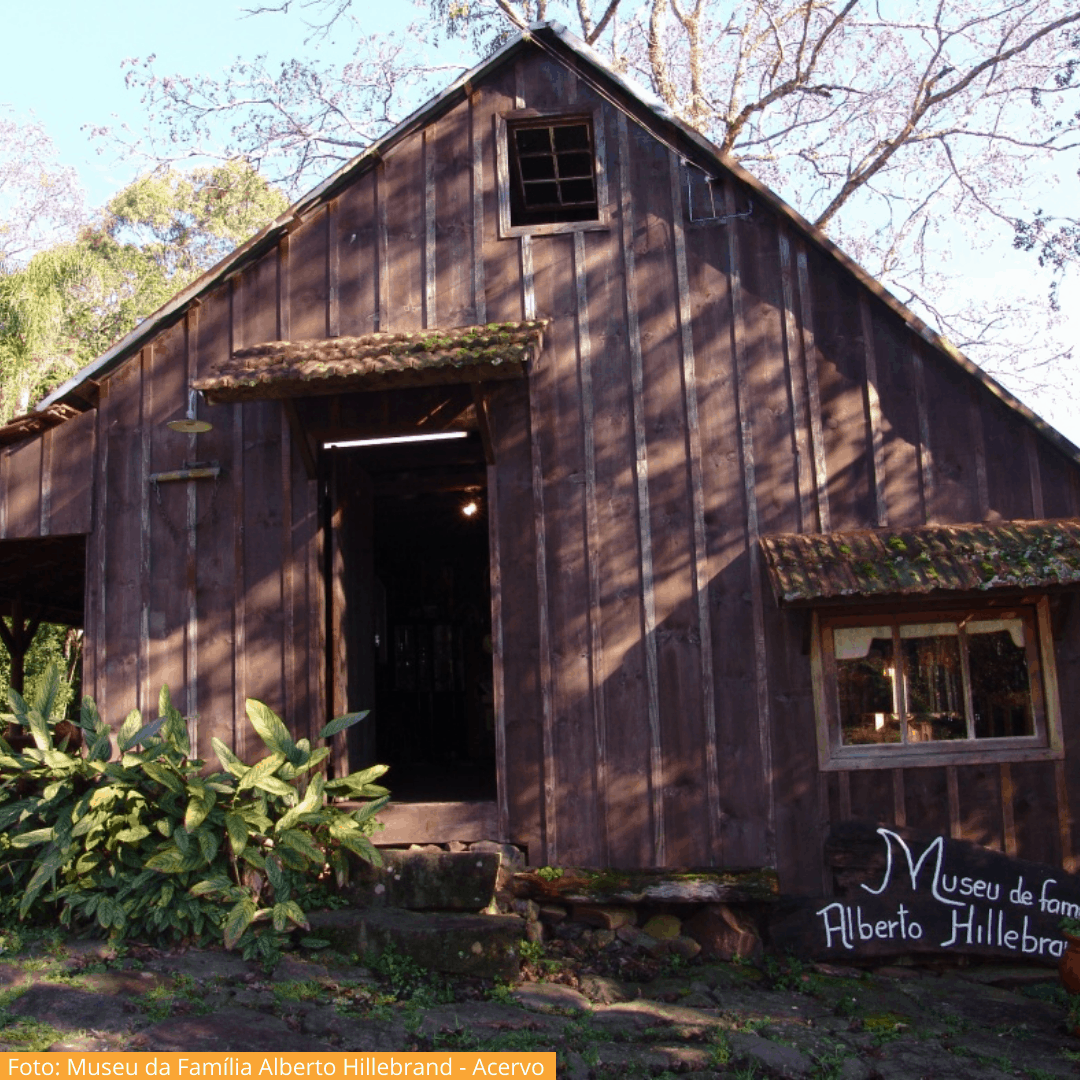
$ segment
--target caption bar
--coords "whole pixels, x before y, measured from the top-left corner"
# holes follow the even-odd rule
[[[90,1078],[108,1077],[169,1078],[173,1080],[204,1078],[227,1080],[236,1077],[266,1078],[331,1077],[341,1080],[380,1077],[511,1077],[556,1079],[556,1053],[488,1053],[452,1052],[304,1053],[157,1053],[127,1052],[105,1053],[0,1053],[0,1080],[25,1077]]]

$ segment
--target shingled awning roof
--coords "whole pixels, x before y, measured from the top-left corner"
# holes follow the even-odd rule
[[[375,333],[361,336],[291,342],[276,341],[240,349],[205,377],[192,383],[212,403],[384,389],[461,382],[472,382],[522,377],[527,363],[539,356],[546,319],[439,330],[395,333]]]
[[[0,446],[10,445],[38,435],[51,428],[57,426],[73,416],[78,415],[80,410],[69,405],[60,403],[49,406],[39,412],[34,411],[17,416],[0,428]]]
[[[777,601],[788,602],[885,595],[918,595],[941,591],[973,591],[1007,587],[1026,588],[1080,583],[1080,519],[1063,519],[845,532],[801,535],[795,534],[766,536],[761,539]]]

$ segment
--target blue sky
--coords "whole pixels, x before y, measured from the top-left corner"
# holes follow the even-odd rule
[[[92,208],[101,205],[135,176],[133,165],[119,160],[108,146],[101,154],[82,128],[126,121],[137,129],[144,114],[137,91],[125,89],[122,61],[156,54],[159,74],[219,74],[234,58],[266,53],[272,62],[312,53],[313,46],[304,46],[307,29],[295,9],[288,15],[245,16],[243,5],[235,0],[93,0],[9,0],[4,15],[7,45],[0,73],[0,104],[10,105],[18,118],[37,117],[55,143],[64,163],[76,169]],[[967,253],[963,244],[956,246],[957,264],[969,284],[977,290],[1008,290],[1028,285],[1036,271],[1032,257],[1014,253],[1005,238],[989,252]],[[400,29],[409,21],[426,19],[426,7],[357,0],[357,10],[363,12],[363,34]],[[1030,400],[1031,406],[1080,444],[1080,413],[1061,392]],[[1071,325],[1080,340],[1080,275],[1074,274],[1072,284],[1062,293],[1066,310],[1076,312]],[[345,58],[351,53],[348,30],[339,42],[320,42],[317,52],[325,59]]]
[[[232,0],[49,0],[45,2],[10,0],[3,15],[8,45],[0,72],[0,104],[9,104],[22,119],[32,112],[43,124],[66,163],[77,170],[92,207],[100,205],[133,178],[133,169],[107,150],[101,155],[84,130],[84,125],[106,125],[116,117],[137,127],[142,114],[138,91],[125,89],[122,61],[157,54],[156,68],[161,74],[218,74],[237,56],[251,57],[265,52],[271,60],[284,60],[303,52],[307,30],[298,14],[245,17],[243,8],[257,6],[259,0],[237,3]],[[374,33],[395,28],[424,13],[407,5],[364,4],[364,33]],[[351,51],[346,41],[321,43],[318,51],[344,57]]]

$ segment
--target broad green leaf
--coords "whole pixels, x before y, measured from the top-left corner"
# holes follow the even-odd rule
[[[378,851],[367,837],[349,834],[341,837],[341,843],[355,854],[376,867],[382,867],[382,858]]]
[[[57,846],[53,845],[45,851],[27,885],[20,903],[19,911],[20,917],[24,917],[32,906],[38,895],[44,887],[52,878],[65,861],[65,855]]]
[[[30,729],[36,747],[40,752],[53,749],[51,732],[45,717],[35,708],[30,710],[27,716]]]
[[[265,870],[265,858],[250,845],[241,852],[240,857],[245,862],[259,870]]]
[[[309,864],[306,858],[287,846],[283,845],[275,849],[281,861],[286,867],[299,873],[306,873],[309,869]]]
[[[128,750],[132,744],[133,738],[143,727],[141,713],[135,708],[126,717],[117,735],[117,743],[121,752]]]
[[[237,792],[257,785],[258,781],[273,774],[287,760],[284,752],[274,752],[254,765],[241,777],[237,786]]]
[[[168,767],[157,762],[146,761],[142,764],[142,768],[146,775],[176,794],[182,794],[184,790],[182,782]]]
[[[197,883],[188,890],[189,895],[196,897],[226,893],[232,888],[231,882],[225,876],[216,876]]]
[[[54,828],[43,828],[26,832],[12,837],[9,842],[13,848],[22,848],[35,846],[53,840],[55,836]]]
[[[116,839],[123,843],[136,843],[146,837],[151,835],[150,830],[142,824],[134,827],[122,830],[116,833]]]
[[[360,825],[372,818],[388,804],[389,800],[389,795],[385,795],[372,801],[359,808],[351,813],[350,817]]]
[[[303,928],[310,930],[310,926],[303,911],[295,901],[290,900],[275,904],[272,912],[273,924],[275,931],[284,932],[290,923]]]
[[[189,784],[190,796],[185,813],[184,826],[189,833],[194,832],[205,820],[214,806],[216,799],[216,794],[200,782],[192,780]]]
[[[110,896],[103,896],[97,907],[96,913],[98,922],[103,928],[109,928],[113,920],[114,902]]]
[[[259,789],[278,796],[291,803],[297,799],[297,793],[295,789],[283,781],[271,776],[267,776],[256,781],[255,786]]]
[[[230,911],[226,919],[223,929],[224,944],[227,949],[234,948],[254,919],[258,910],[256,902],[252,899],[247,898],[238,902]]]
[[[275,832],[279,833],[290,828],[303,814],[311,812],[323,806],[323,800],[325,780],[321,774],[316,774],[309,785],[302,800],[279,820],[275,827]]]
[[[319,867],[325,862],[325,855],[323,851],[314,841],[309,834],[300,830],[288,830],[279,834],[278,839],[282,847],[286,847],[307,858]]]
[[[220,839],[219,835],[207,829],[201,829],[196,833],[199,844],[200,851],[207,864],[212,864],[217,855],[220,845]]]
[[[187,855],[190,848],[191,839],[189,834],[185,827],[177,825],[174,829],[172,838],[176,846],[182,855]]]
[[[121,748],[126,750],[128,747],[146,743],[158,735],[167,720],[163,717],[158,717],[140,728],[130,739],[126,747]]]
[[[369,715],[370,709],[365,711],[346,714],[331,720],[322,730],[319,734],[319,738],[330,738],[361,721]]]
[[[244,763],[215,735],[211,740],[212,747],[223,769],[230,774],[241,779],[248,770],[250,768]]]
[[[56,705],[62,683],[62,679],[59,667],[53,662],[48,665],[39,682],[34,702],[34,710],[47,722],[51,718]]]
[[[184,869],[185,861],[184,854],[175,847],[170,847],[152,856],[146,862],[145,867],[167,873],[179,873]]]
[[[102,723],[94,700],[89,696],[84,696],[81,703],[79,719],[79,725],[87,734],[95,734]]]
[[[280,856],[275,852],[268,855],[265,860],[265,866],[268,879],[270,884],[276,893],[285,887],[285,879]]]
[[[282,753],[292,764],[296,764],[299,751],[288,730],[279,717],[264,704],[253,699],[248,699],[246,703],[247,714],[249,719],[259,736],[271,751]]]
[[[238,856],[246,846],[249,835],[248,825],[240,814],[233,812],[225,812],[225,824],[229,839],[231,848],[234,856]]]

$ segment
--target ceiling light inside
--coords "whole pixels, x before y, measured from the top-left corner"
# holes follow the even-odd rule
[[[449,431],[445,432],[415,435],[333,441],[324,443],[323,449],[350,448],[447,440],[468,437],[469,431]]]

